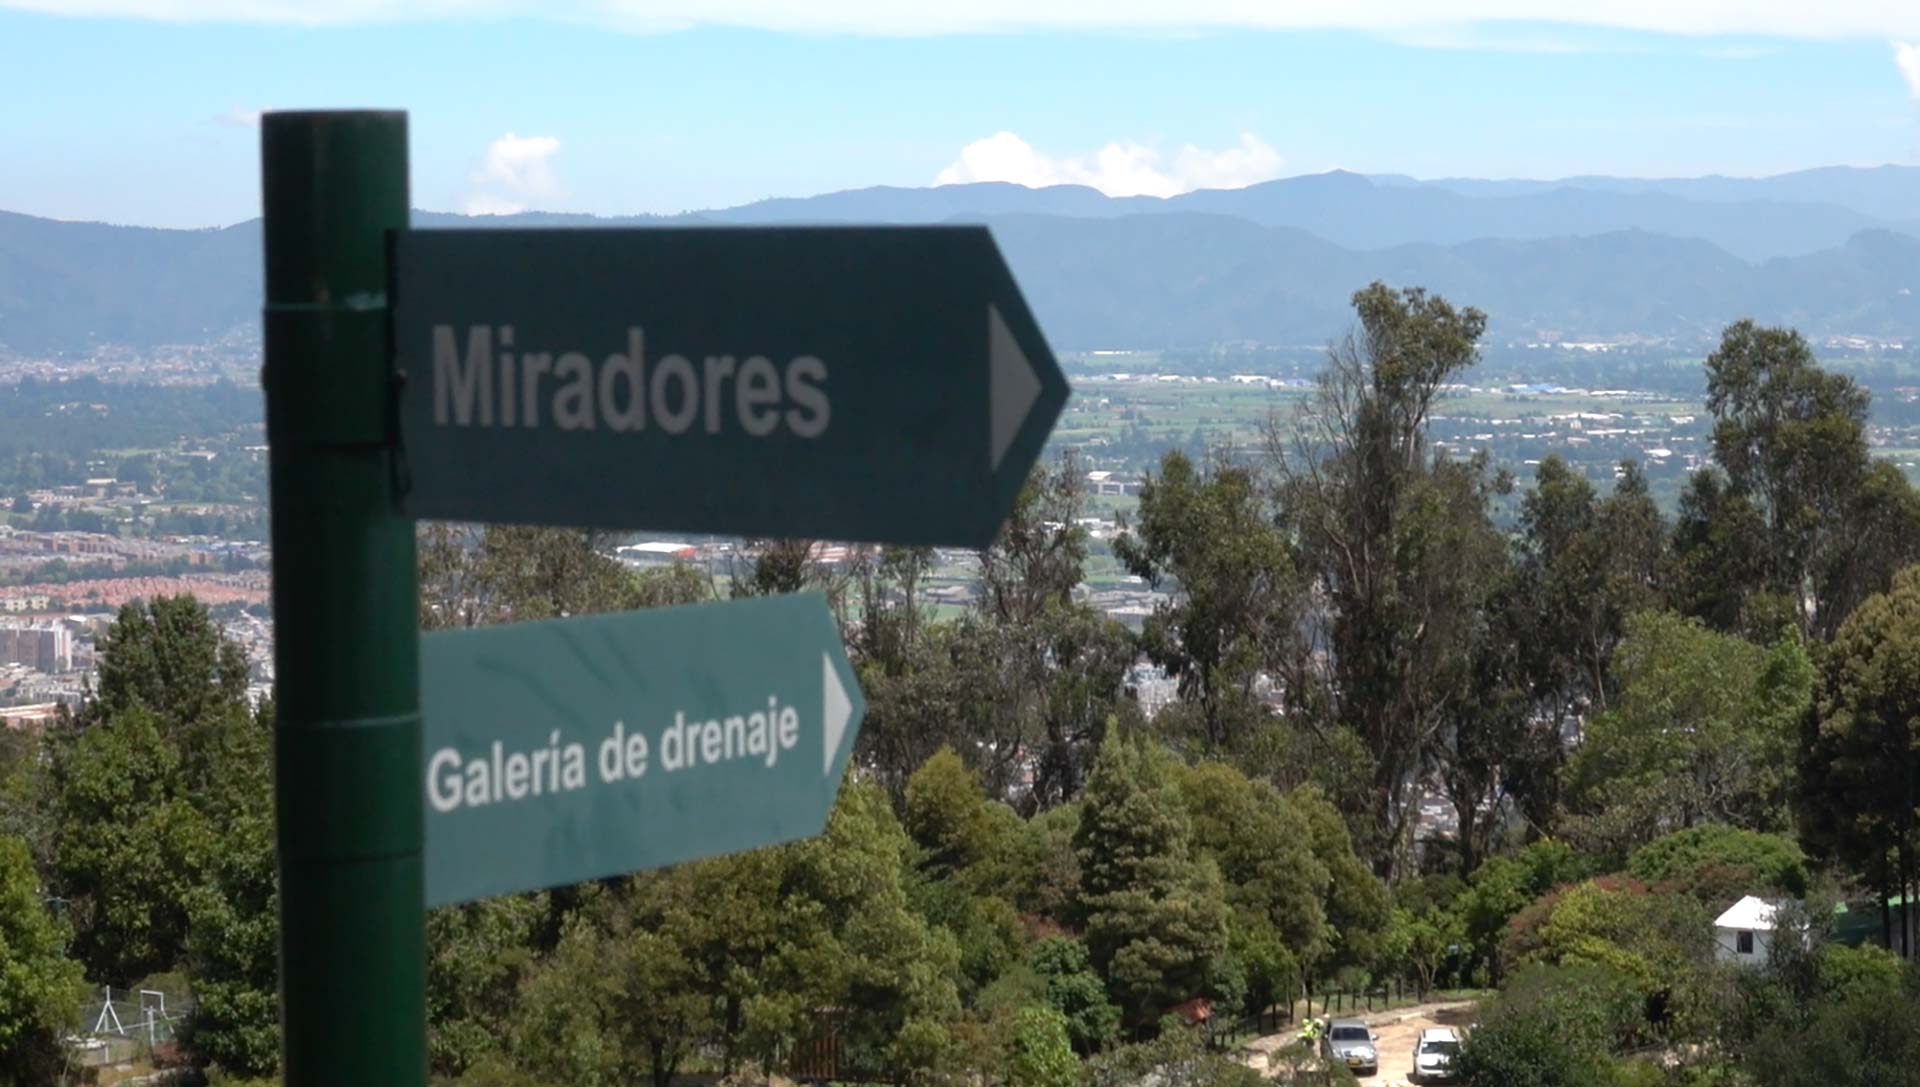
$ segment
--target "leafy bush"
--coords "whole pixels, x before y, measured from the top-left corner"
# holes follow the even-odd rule
[[[1898,955],[1886,949],[1875,946],[1848,947],[1830,944],[1819,951],[1815,972],[1819,988],[1823,994],[1840,1001],[1859,999],[1898,999],[1907,967]]]
[[[1482,1025],[1467,1036],[1459,1058],[1463,1080],[1478,1087],[1612,1087],[1619,1071],[1609,1053],[1633,1039],[1644,1021],[1643,1002],[1635,980],[1604,967],[1536,967],[1519,974],[1497,1002],[1487,1010]]]
[[[1046,1003],[1063,1016],[1068,1035],[1075,1051],[1083,1054],[1095,1052],[1110,1044],[1118,1036],[1121,1012],[1108,998],[1105,986],[1092,969],[1087,949],[1080,941],[1064,937],[1055,937],[1040,941],[1030,953],[1029,964],[1043,981]]]
[[[1498,1016],[1474,1031],[1464,1042],[1457,1062],[1463,1081],[1479,1087],[1609,1087],[1613,1081],[1612,1066],[1603,1049],[1596,1045],[1588,1031],[1572,1030],[1544,1009],[1523,1009]]]
[[[25,840],[0,835],[0,1086],[21,1087],[50,1083],[61,1062],[60,1038],[74,1019],[85,990],[80,967],[63,956],[67,931],[46,909]]]
[[[1823,1005],[1803,1031],[1770,1033],[1757,1038],[1746,1062],[1756,1087],[1920,1087],[1920,1001],[1911,996],[1882,994]]]
[[[1149,1080],[1159,1087],[1265,1087],[1266,1082],[1258,1072],[1224,1055],[1207,1050],[1198,1033],[1172,1017],[1162,1021],[1159,1036],[1148,1042],[1120,1046],[1089,1061],[1086,1067],[1086,1087],[1136,1087]],[[1336,1087],[1353,1082],[1348,1079],[1296,1080],[1300,1087]]]
[[[1760,833],[1726,825],[1712,824],[1679,831],[1654,840],[1634,851],[1628,858],[1627,872],[1647,884],[1673,882],[1686,884],[1699,882],[1705,868],[1749,869],[1757,881],[1745,894],[1805,896],[1808,886],[1805,858],[1798,844],[1785,835]]]
[[[1301,1047],[1288,1045],[1269,1055],[1268,1077],[1291,1087],[1357,1087],[1359,1081],[1344,1064],[1327,1062],[1316,1053]]]
[[[1529,963],[1604,966],[1631,976],[1646,996],[1671,990],[1710,959],[1711,919],[1700,905],[1688,896],[1653,893],[1639,882],[1608,877],[1581,884],[1536,902],[1513,920],[1503,942],[1503,952],[1514,964]]]
[[[1022,1009],[1017,1013],[1006,1056],[1006,1087],[1073,1087],[1078,1078],[1079,1067],[1068,1038],[1066,1018],[1052,1007],[1036,1006]]]

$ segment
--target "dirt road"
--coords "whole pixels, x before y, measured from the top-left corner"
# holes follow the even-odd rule
[[[1399,1012],[1363,1017],[1380,1037],[1376,1045],[1381,1062],[1378,1076],[1363,1079],[1362,1083],[1377,1084],[1381,1087],[1400,1087],[1411,1082],[1413,1046],[1421,1030],[1439,1026],[1462,1027],[1470,1020],[1474,1005],[1468,1002],[1449,1004],[1427,1005]]]
[[[1413,1045],[1421,1030],[1438,1026],[1461,1027],[1471,1019],[1474,1003],[1465,1001],[1421,1005],[1394,1011],[1358,1015],[1380,1037],[1376,1045],[1380,1059],[1378,1075],[1360,1078],[1369,1087],[1403,1087],[1410,1083]],[[1278,1048],[1296,1043],[1297,1032],[1256,1039],[1243,1048],[1243,1059],[1251,1066],[1262,1071],[1268,1070],[1267,1055]]]

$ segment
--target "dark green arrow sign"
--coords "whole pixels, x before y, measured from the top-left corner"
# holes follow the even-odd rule
[[[1067,384],[986,227],[876,227],[406,231],[395,237],[394,337],[403,382],[401,428],[410,482],[402,509],[416,517],[965,546],[988,545],[1009,510],[1067,397]]]
[[[435,906],[615,875],[808,837],[822,831],[863,713],[863,702],[826,603],[817,593],[427,634],[421,639],[426,905]]]

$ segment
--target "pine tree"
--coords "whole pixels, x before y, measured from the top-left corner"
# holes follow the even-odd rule
[[[1112,736],[1107,740],[1090,776],[1075,842],[1081,868],[1078,904],[1091,957],[1130,1026],[1137,1030],[1155,1022],[1171,1006],[1201,993],[1227,943],[1227,910],[1224,887],[1216,865],[1193,857],[1188,819],[1162,765],[1166,757],[1137,741]]]

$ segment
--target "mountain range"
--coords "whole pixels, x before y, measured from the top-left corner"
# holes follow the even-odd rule
[[[1112,197],[1079,185],[1032,189],[1000,182],[915,188],[876,187],[671,216],[607,217],[543,212],[479,218],[417,211],[417,227],[746,225],[813,222],[984,222],[992,228],[1050,339],[1061,349],[1188,347],[1231,341],[1322,343],[1348,327],[1350,292],[1374,279],[1430,288],[1489,312],[1494,337],[1586,339],[1633,335],[1698,339],[1743,315],[1809,332],[1920,340],[1920,167],[1869,168],[1827,168],[1765,178],[1644,179],[1588,177],[1546,181],[1411,178],[1334,172],[1164,198]],[[0,346],[27,355],[85,352],[107,343],[139,348],[210,340],[255,323],[260,299],[260,228],[256,220],[217,230],[169,230],[56,221],[0,212]]]

